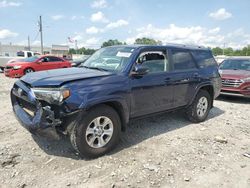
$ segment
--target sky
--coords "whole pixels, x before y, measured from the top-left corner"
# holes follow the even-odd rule
[[[30,35],[31,45],[39,45],[40,41],[38,22],[40,14],[43,19],[44,41],[45,46],[50,46],[53,44],[66,44],[73,47],[75,45],[69,42],[68,37],[73,40],[77,40],[78,47],[99,48],[103,42],[109,39],[116,39],[129,44],[133,44],[136,38],[147,37],[162,41],[164,45],[166,43],[190,44],[214,47],[231,47],[238,49],[250,44],[250,0],[210,0],[208,1],[198,0],[98,0],[0,0],[0,43],[5,44],[11,43],[14,44],[26,45],[28,36]]]

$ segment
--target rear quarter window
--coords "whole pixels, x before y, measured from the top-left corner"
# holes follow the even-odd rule
[[[202,68],[208,67],[211,66],[217,66],[217,64],[211,52],[212,51],[206,50],[207,51],[199,50],[195,50],[197,51],[192,51],[193,56],[194,58],[197,62],[199,67]]]

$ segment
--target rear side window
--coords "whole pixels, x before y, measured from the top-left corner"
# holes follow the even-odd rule
[[[62,59],[55,57],[49,57],[49,61],[52,62],[57,62],[64,61]]]
[[[196,51],[192,51],[192,53],[200,68],[204,68],[206,67],[213,66],[217,65],[217,64],[211,52],[212,51],[205,50],[207,51],[197,50]]]
[[[191,54],[190,55],[189,51],[181,50],[172,50],[172,54],[174,70],[183,70],[192,69],[196,68],[196,66]]]

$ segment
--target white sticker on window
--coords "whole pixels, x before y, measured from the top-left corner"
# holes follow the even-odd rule
[[[121,52],[119,51],[116,56],[119,57],[124,57],[129,58],[130,57],[132,53],[128,52]]]

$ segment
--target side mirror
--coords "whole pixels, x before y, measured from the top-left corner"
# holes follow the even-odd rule
[[[150,70],[146,67],[142,65],[136,65],[134,69],[131,74],[133,76],[141,76],[146,75],[149,71]]]
[[[38,64],[41,64],[43,61],[43,59],[41,59],[35,62]]]

